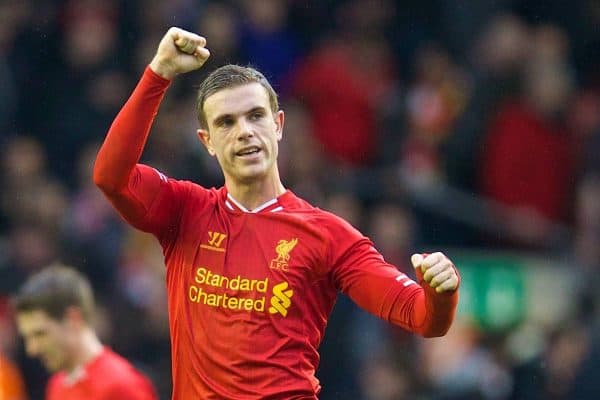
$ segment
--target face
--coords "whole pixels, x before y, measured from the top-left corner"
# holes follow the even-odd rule
[[[71,328],[69,327],[70,323],[67,318],[60,320],[52,319],[45,311],[36,310],[34,311],[21,312],[17,314],[17,327],[24,341],[27,354],[31,357],[39,358],[46,368],[51,372],[68,369],[70,361],[68,357],[68,346]]]
[[[279,111],[274,115],[271,111],[268,94],[265,88],[257,82],[215,92],[205,100],[204,109],[209,130],[198,130],[200,138],[207,148],[210,154],[216,157],[223,170],[227,182],[243,184],[248,184],[271,179],[279,179],[276,161],[278,153],[278,142],[281,138],[284,119],[283,111]]]

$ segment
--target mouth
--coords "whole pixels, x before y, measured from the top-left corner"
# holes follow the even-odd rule
[[[259,147],[255,146],[251,146],[242,149],[235,153],[236,157],[247,158],[252,158],[257,155],[262,151]]]

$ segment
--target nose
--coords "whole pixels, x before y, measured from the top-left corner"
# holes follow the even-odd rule
[[[252,124],[245,118],[240,118],[238,122],[238,139],[242,140],[250,137],[254,135],[253,130]]]

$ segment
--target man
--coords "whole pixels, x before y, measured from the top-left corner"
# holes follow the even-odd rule
[[[284,114],[278,107],[276,94],[263,75],[254,69],[228,65],[215,70],[200,86],[198,96],[199,137],[209,153],[217,158],[225,178],[225,187],[208,189],[193,183],[170,179],[156,170],[138,163],[160,103],[171,81],[176,75],[199,69],[209,56],[204,37],[172,27],[160,42],[157,52],[132,95],[116,118],[98,155],[94,169],[94,180],[123,217],[134,226],[155,235],[163,248],[166,266],[172,352],[173,399],[316,399],[321,387],[315,375],[319,360],[318,349],[338,291],[348,294],[358,305],[388,321],[425,336],[442,336],[450,326],[455,312],[459,279],[451,262],[441,253],[412,256],[420,284],[416,283],[383,260],[370,241],[340,218],[311,206],[282,185],[277,166],[278,142],[282,137]]]
[[[24,340],[28,355],[39,358],[48,370],[55,373],[50,379],[46,391],[46,400],[111,400],[118,399],[141,400],[156,400],[157,396],[151,383],[124,359],[102,345],[91,324],[94,312],[94,301],[91,286],[84,276],[75,270],[64,266],[50,266],[29,278],[14,298],[14,304],[16,311],[17,327]]]

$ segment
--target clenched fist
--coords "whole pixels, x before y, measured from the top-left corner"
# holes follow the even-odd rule
[[[209,51],[206,47],[206,39],[203,37],[176,27],[171,27],[160,41],[156,54],[150,64],[150,68],[156,73],[166,79],[173,79],[176,75],[198,69],[204,64],[210,55]]]
[[[423,278],[431,287],[435,289],[437,293],[448,292],[458,289],[459,279],[453,263],[442,252],[437,252],[428,255],[412,254],[411,261],[415,269],[420,268],[423,274]]]

